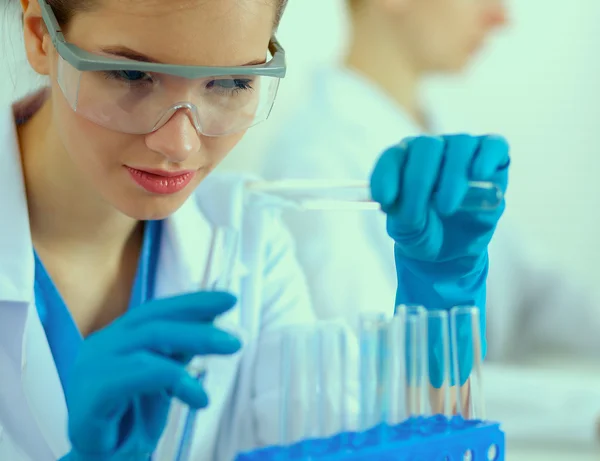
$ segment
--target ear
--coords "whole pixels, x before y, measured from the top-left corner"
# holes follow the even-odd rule
[[[23,18],[24,40],[27,57],[30,64],[34,71],[41,75],[49,75],[51,67],[51,56],[52,44],[48,33],[42,18],[40,8],[37,0],[21,0],[21,4],[23,11]]]

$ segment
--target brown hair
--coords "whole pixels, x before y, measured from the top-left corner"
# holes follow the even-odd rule
[[[56,17],[59,24],[64,27],[67,26],[72,17],[78,12],[90,11],[95,5],[97,0],[46,0],[51,7]],[[277,3],[277,8],[274,27],[277,27],[281,20],[284,11],[287,5],[288,0],[275,0]]]
[[[357,12],[363,5],[364,7],[364,2],[361,0],[347,0],[347,1],[350,11],[355,12]]]

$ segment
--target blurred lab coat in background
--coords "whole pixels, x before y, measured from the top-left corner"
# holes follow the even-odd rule
[[[368,180],[375,157],[406,136],[413,136],[423,131],[407,114],[376,86],[357,73],[346,68],[332,66],[318,68],[312,75],[309,96],[299,108],[283,120],[273,123],[271,140],[258,173],[267,179]],[[562,276],[528,258],[526,245],[514,234],[508,222],[502,221],[490,247],[490,268],[488,284],[487,359],[492,362],[513,360],[553,349],[589,357],[597,356],[600,349],[600,305],[595,303]],[[393,308],[397,283],[394,270],[393,245],[385,230],[385,215],[369,211],[329,211],[323,212],[286,211],[285,220],[296,240],[298,257],[306,273],[318,317],[326,318],[345,317],[355,329],[361,312],[389,312]],[[572,407],[573,402],[564,402],[565,410],[580,418],[580,426],[588,427],[587,438],[595,425],[594,419],[600,416],[600,390],[593,401],[581,399],[579,407]],[[531,407],[552,399],[559,406],[561,397],[544,395],[541,400],[534,395],[528,398]],[[572,425],[572,419],[555,423],[556,432],[563,432]],[[488,396],[504,396],[500,408],[512,397],[492,389]],[[537,415],[547,421],[548,411],[533,411],[528,414]],[[513,420],[521,431],[524,425]]]

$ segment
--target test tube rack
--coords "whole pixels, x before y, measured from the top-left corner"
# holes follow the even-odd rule
[[[376,314],[361,317],[358,346],[358,361],[347,353],[347,346],[354,343],[346,337],[345,329],[326,322],[305,331],[291,330],[282,336],[282,394],[280,402],[280,433],[277,445],[238,455],[237,461],[505,461],[505,439],[499,424],[486,420],[481,382],[481,342],[479,309],[474,306],[457,306],[449,311],[428,311],[422,306],[407,306],[401,305],[392,319]],[[358,403],[355,422],[348,411],[350,402]],[[328,355],[326,371],[320,357]],[[349,384],[358,382],[358,392]],[[305,402],[300,410],[295,401]]]
[[[291,461],[308,460],[331,461],[505,461],[505,437],[498,423],[478,420],[466,420],[459,416],[449,418],[439,415],[430,417],[415,417],[395,426],[380,425],[363,432],[345,432],[329,438],[302,441],[286,447],[278,446],[269,447],[238,455],[235,461]]]

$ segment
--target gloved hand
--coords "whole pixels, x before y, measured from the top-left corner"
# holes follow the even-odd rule
[[[62,461],[148,461],[165,428],[171,399],[175,397],[195,409],[205,407],[209,401],[200,383],[188,374],[185,367],[194,355],[233,354],[241,347],[238,339],[214,326],[212,320],[235,305],[237,299],[228,293],[214,292],[200,292],[166,299],[154,300],[129,311],[110,325],[86,339],[83,344],[66,391],[66,397],[69,414],[69,435],[73,449]]]
[[[455,306],[479,306],[482,340],[482,355],[485,355],[485,303],[488,262],[487,248],[505,207],[504,200],[498,209],[491,211],[462,211],[460,207],[467,193],[469,181],[489,181],[495,183],[505,192],[508,184],[509,148],[504,138],[497,136],[452,135],[440,137],[425,136],[410,138],[384,152],[375,167],[371,179],[372,196],[387,214],[387,229],[394,242],[398,284],[396,304],[420,304],[429,309],[449,309]],[[472,348],[459,348],[459,361],[465,363],[461,371],[461,382],[471,369],[468,357]],[[465,344],[470,341],[466,324],[458,336],[465,336],[461,341]],[[431,376],[433,385],[440,384],[441,376]]]

